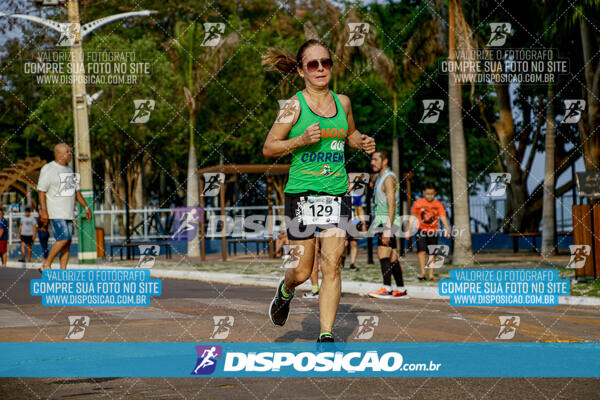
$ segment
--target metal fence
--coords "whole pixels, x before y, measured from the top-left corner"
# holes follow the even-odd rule
[[[147,208],[143,209],[133,209],[129,211],[130,224],[130,236],[132,240],[139,240],[164,239],[171,236],[175,221],[175,209],[166,208]],[[125,229],[126,211],[118,209],[110,210],[94,210],[95,226],[104,230],[105,241],[112,242],[122,241],[126,239]],[[251,237],[266,237],[270,234],[267,225],[262,232],[250,234],[243,227],[242,222],[247,215],[268,215],[268,206],[240,206],[238,207],[225,207],[225,213],[232,219],[234,224],[232,236],[242,238]],[[8,212],[4,215],[9,224],[9,245],[19,241],[18,230],[20,219],[24,216],[24,212]],[[215,218],[221,214],[221,207],[205,207],[205,222]],[[280,219],[271,219],[273,235],[276,236],[279,230]],[[283,214],[283,206],[273,206],[274,213],[279,215]],[[77,223],[74,228],[73,242],[77,242]],[[38,218],[38,213],[31,213],[33,217]]]
[[[174,219],[174,209],[168,208],[146,208],[130,210],[130,235],[133,240],[165,239],[173,233]],[[474,195],[470,200],[471,228],[472,233],[496,232],[500,227],[505,214],[505,200],[496,200]],[[125,240],[125,210],[113,209],[111,210],[94,210],[96,227],[104,230],[105,241],[114,242]],[[232,218],[233,226],[233,231],[230,237],[242,238],[257,237],[268,237],[270,232],[267,225],[262,232],[249,233],[244,227],[242,223],[247,216],[254,215],[268,216],[268,206],[239,206],[239,207],[225,207],[226,215]],[[572,231],[572,210],[573,200],[572,193],[567,193],[563,196],[556,199],[556,231]],[[5,217],[9,223],[9,245],[19,240],[18,233],[19,222],[24,212],[6,212]],[[222,213],[220,207],[205,207],[205,221],[215,218]],[[273,236],[277,236],[282,219],[274,218],[269,221],[272,225]],[[273,206],[274,214],[283,215],[283,206]],[[77,227],[75,226],[74,242],[77,242]],[[450,213],[449,204],[443,200],[445,206]],[[31,213],[36,218],[38,213]]]
[[[495,232],[501,227],[505,214],[506,200],[503,199],[499,200],[477,196],[472,196],[470,200],[471,231],[474,233]],[[559,232],[571,231],[573,227],[572,218],[573,194],[569,192],[555,199],[555,210],[556,230]]]

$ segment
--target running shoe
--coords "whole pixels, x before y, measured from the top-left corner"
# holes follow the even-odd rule
[[[330,334],[324,334],[318,338],[317,343],[331,342],[335,342],[334,339],[334,337]]]
[[[311,299],[315,299],[319,298],[319,292],[314,292],[310,291],[312,292],[306,292],[303,294],[303,298]]]
[[[397,290],[397,289],[392,292],[392,296],[395,298],[402,298],[407,296],[407,292],[406,290],[402,291]]]
[[[281,289],[284,284],[285,278],[281,280],[281,281],[277,288],[276,293],[270,305],[270,310],[269,315],[272,322],[276,325],[283,326],[287,320],[289,313],[289,307],[290,303],[294,296],[294,290],[292,290],[291,296],[287,298],[282,295]]]
[[[355,264],[351,264],[349,268],[350,270],[359,271],[360,269],[360,268],[355,266]]]
[[[392,298],[392,292],[389,291],[383,287],[377,291],[368,293],[369,298],[370,297],[377,298]]]

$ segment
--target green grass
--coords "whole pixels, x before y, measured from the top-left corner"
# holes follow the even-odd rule
[[[579,282],[575,283],[571,282],[571,295],[578,296],[587,296],[600,297],[600,279],[590,282]]]

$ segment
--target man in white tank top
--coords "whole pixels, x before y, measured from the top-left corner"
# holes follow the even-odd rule
[[[406,298],[407,293],[404,287],[401,267],[397,257],[396,240],[392,233],[392,227],[398,222],[399,186],[397,177],[389,167],[389,153],[383,149],[372,154],[371,165],[374,172],[378,173],[378,178],[375,184],[375,226],[383,225],[384,231],[377,234],[378,242],[377,252],[381,267],[383,278],[383,287],[377,291],[368,293],[370,297],[387,299]],[[396,285],[392,285],[391,278],[393,274]]]

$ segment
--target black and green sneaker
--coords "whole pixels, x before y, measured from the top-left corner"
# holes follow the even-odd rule
[[[330,333],[321,333],[317,341],[317,343],[334,342],[334,338],[332,334]]]
[[[283,278],[277,288],[276,293],[270,305],[270,310],[269,315],[272,322],[276,325],[282,326],[286,323],[289,313],[289,306],[291,301],[294,296],[294,289],[288,297],[284,296],[282,289],[286,278]]]

